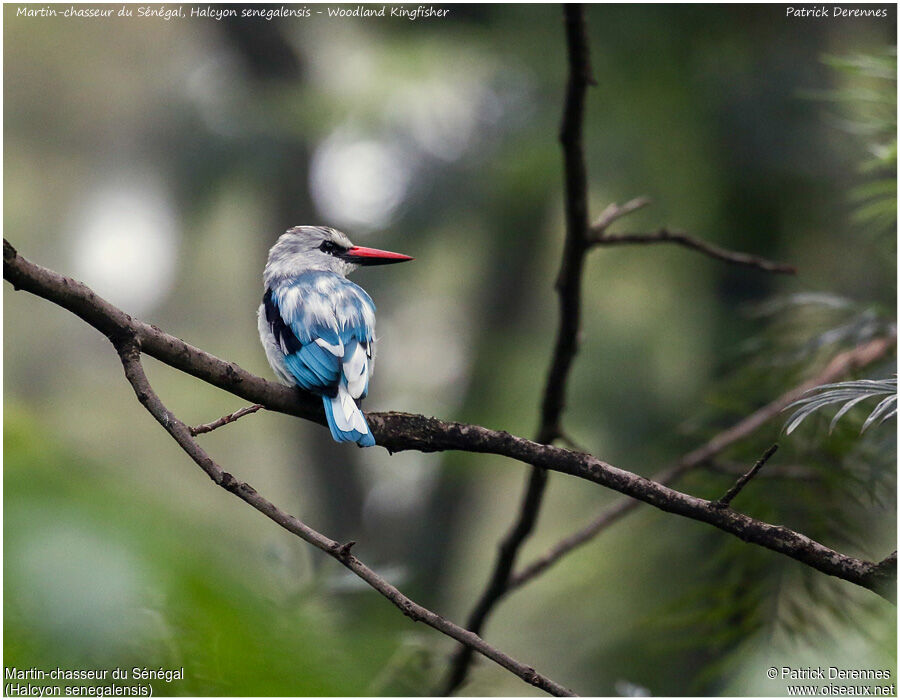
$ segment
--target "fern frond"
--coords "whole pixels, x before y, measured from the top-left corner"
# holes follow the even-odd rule
[[[796,409],[787,422],[785,430],[788,435],[808,417],[825,406],[836,404],[843,404],[831,421],[829,432],[833,430],[839,419],[859,403],[867,399],[880,396],[886,397],[880,401],[862,426],[861,432],[865,432],[876,421],[882,423],[897,413],[897,377],[890,379],[849,381],[823,385],[810,390],[804,396],[787,406],[785,410],[792,408]]]

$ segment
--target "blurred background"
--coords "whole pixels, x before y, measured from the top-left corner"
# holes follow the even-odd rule
[[[298,223],[335,225],[358,243],[414,255],[416,263],[355,274],[378,304],[379,362],[366,409],[412,411],[533,436],[557,321],[554,282],[564,234],[558,126],[567,71],[561,12],[557,6],[452,6],[444,19],[334,19],[323,15],[266,20],[25,18],[4,6],[4,231],[22,256],[85,282],[123,310],[270,379],[255,320],[266,253],[281,232]],[[785,18],[785,6],[604,6],[586,9],[596,86],[589,93],[585,130],[591,211],[644,194],[654,203],[615,226],[620,231],[684,230],[709,242],[797,265],[795,278],[731,266],[668,245],[594,250],[586,269],[584,339],[572,373],[564,423],[573,440],[610,463],[648,476],[819,370],[839,352],[894,331],[896,299],[896,18],[828,20]],[[185,680],[154,684],[155,695],[428,695],[437,687],[455,643],[407,618],[339,566],[209,483],[136,401],[107,340],[72,315],[4,284],[4,662],[5,666],[185,668]],[[499,604],[483,635],[497,647],[584,695],[783,694],[763,673],[774,664],[896,669],[896,609],[877,596],[700,524],[643,507]],[[527,469],[506,459],[461,453],[396,455],[335,445],[322,427],[262,411],[201,439],[225,467],[331,538],[358,541],[354,552],[413,599],[462,624],[490,574],[497,543],[516,513]],[[795,528],[849,555],[880,560],[896,547],[895,421],[859,432],[873,403],[862,403],[829,431],[827,409],[784,436],[784,414],[723,454],[719,470],[697,469],[677,484],[689,493],[716,498],[764,449],[777,439],[782,448],[766,469],[803,468],[786,478],[758,478],[734,503],[745,513]],[[519,560],[525,564],[621,497],[584,482],[553,473],[537,530]],[[206,423],[245,404],[149,358],[146,371],[166,404],[188,424]],[[483,659],[461,692],[473,695],[528,695],[538,691]],[[892,378],[897,366],[892,356],[858,376]]]

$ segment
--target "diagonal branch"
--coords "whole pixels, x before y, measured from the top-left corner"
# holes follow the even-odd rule
[[[124,334],[112,338],[121,359],[126,377],[140,402],[189,456],[215,483],[236,496],[285,529],[334,558],[395,605],[405,615],[415,622],[422,622],[477,651],[530,684],[555,696],[574,696],[571,691],[496,649],[475,634],[460,627],[439,615],[414,602],[360,561],[350,550],[353,543],[341,544],[320,533],[293,516],[289,515],[267,500],[248,484],[236,478],[214,462],[193,438],[191,429],[167,409],[153,389],[142,368],[138,342],[132,335]]]
[[[727,263],[751,267],[773,273],[796,274],[796,268],[792,265],[771,261],[765,258],[747,253],[731,251],[679,232],[672,232],[666,229],[662,229],[654,233],[632,233],[610,234],[605,233],[605,228],[597,224],[591,228],[590,244],[594,246],[672,243],[683,246]]]
[[[886,357],[896,346],[896,334],[871,340],[834,357],[821,372],[770,402],[683,457],[674,465],[653,476],[654,481],[668,486],[686,472],[705,464],[733,444],[747,437],[768,421],[782,412],[786,407],[811,388],[834,381],[852,372],[872,364]],[[569,553],[586,543],[623,517],[637,508],[640,502],[633,500],[623,500],[605,509],[586,526],[560,541],[544,554],[515,574],[510,581],[509,589],[516,588],[525,584],[548,569]]]
[[[569,74],[560,134],[564,163],[566,234],[560,270],[556,283],[560,310],[555,346],[544,390],[537,442],[549,445],[562,436],[561,417],[564,406],[568,376],[578,348],[578,338],[581,322],[581,290],[588,231],[587,175],[582,139],[586,92],[589,84],[593,85],[583,5],[564,5],[564,12]],[[533,530],[539,514],[548,478],[546,470],[536,466],[530,473],[516,520],[499,545],[499,550],[489,582],[470,614],[467,623],[467,629],[480,633],[492,609],[505,593],[520,549]],[[470,647],[460,646],[452,657],[448,674],[437,694],[450,695],[465,682],[473,657]]]
[[[452,450],[499,455],[540,468],[556,471],[604,486],[668,512],[705,523],[745,540],[792,558],[822,572],[872,590],[886,597],[894,597],[896,592],[884,587],[884,575],[874,576],[874,563],[843,555],[788,528],[770,524],[729,509],[716,509],[711,502],[671,489],[665,485],[611,465],[591,455],[542,444],[485,427],[399,412],[369,413],[367,419],[378,444],[392,452],[411,450],[430,452]],[[147,324],[134,319],[96,295],[87,286],[23,259],[8,242],[4,241],[4,278],[17,289],[23,289],[47,299],[77,315],[112,339],[132,335],[146,354],[226,391],[272,410],[324,423],[321,402],[310,394],[269,382]],[[709,458],[731,429],[688,456],[702,461]],[[877,343],[892,348],[897,340],[893,337],[872,342],[868,355],[878,354]]]

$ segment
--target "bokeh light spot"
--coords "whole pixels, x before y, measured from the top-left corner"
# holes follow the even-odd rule
[[[81,211],[74,216],[73,261],[76,275],[112,303],[135,315],[140,315],[156,307],[166,296],[172,287],[176,266],[179,239],[175,214],[162,188],[151,179],[127,176],[114,184],[102,185],[90,194]]]
[[[412,163],[399,147],[384,141],[354,137],[345,130],[338,130],[318,146],[312,160],[310,174],[310,184],[314,201],[328,223],[363,232],[381,228],[390,223],[408,191],[412,173]]]

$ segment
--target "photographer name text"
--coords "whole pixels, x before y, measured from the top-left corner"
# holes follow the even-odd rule
[[[835,19],[854,18],[888,18],[888,8],[859,8],[836,6],[813,6],[787,6],[785,17],[820,19],[825,18]]]

